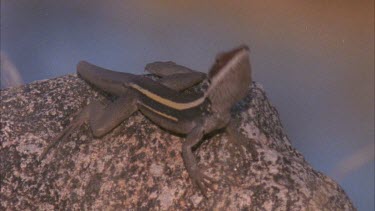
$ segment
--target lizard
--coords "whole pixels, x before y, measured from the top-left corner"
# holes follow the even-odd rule
[[[77,66],[77,74],[86,81],[103,91],[118,97],[115,101],[104,105],[96,101],[83,108],[66,128],[49,143],[40,156],[40,162],[56,144],[66,139],[72,131],[77,129],[83,124],[88,123],[90,127],[94,137],[101,137],[105,135],[138,110],[161,128],[179,134],[186,135],[186,139],[182,145],[182,156],[185,167],[193,183],[198,186],[205,197],[207,189],[213,189],[212,183],[217,182],[199,169],[192,149],[202,140],[204,135],[224,128],[228,133],[233,135],[234,128],[231,124],[231,117],[230,110],[236,103],[245,97],[252,81],[249,54],[249,49],[246,45],[242,45],[229,51],[218,54],[216,60],[207,74],[190,69],[172,62],[154,62],[146,65],[145,70],[159,77],[159,80],[154,80],[146,76],[108,70],[81,60]],[[183,93],[182,91],[203,81],[208,85],[202,93]]]

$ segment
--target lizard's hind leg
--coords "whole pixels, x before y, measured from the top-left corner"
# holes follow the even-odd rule
[[[183,74],[178,74],[162,77],[158,82],[176,91],[182,91],[191,87],[199,83],[205,79],[206,75],[202,73],[181,73]]]
[[[145,68],[147,71],[162,78],[158,80],[158,82],[176,91],[182,91],[195,85],[203,81],[207,77],[205,73],[200,72],[192,70],[186,67],[176,64],[173,62],[152,62],[154,63],[147,64]]]
[[[192,73],[196,72],[197,73],[201,73],[181,65],[179,65],[171,61],[164,62],[156,61],[158,62],[153,62],[148,64],[145,66],[145,70],[149,72],[158,76],[163,77],[176,74]]]
[[[131,91],[127,91],[128,96],[119,97],[115,102],[104,105],[97,101],[94,102],[85,107],[82,111],[76,113],[76,117],[59,135],[54,138],[44,150],[40,156],[39,161],[43,160],[49,151],[61,141],[66,140],[69,135],[75,130],[79,128],[83,123],[89,123],[91,129],[95,137],[100,137],[108,133],[137,110],[137,97],[135,93]]]

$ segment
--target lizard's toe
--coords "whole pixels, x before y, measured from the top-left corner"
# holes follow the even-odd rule
[[[207,197],[207,190],[215,190],[214,185],[217,181],[211,177],[210,177],[198,170],[191,174],[191,179],[192,177],[193,182],[200,190],[202,194],[206,197]]]

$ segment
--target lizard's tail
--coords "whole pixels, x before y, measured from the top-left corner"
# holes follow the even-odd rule
[[[128,73],[112,71],[89,63],[85,61],[80,61],[77,66],[77,74],[81,77],[86,81],[104,91],[112,94],[118,96],[123,93],[123,85],[128,83],[139,77],[139,76]]]

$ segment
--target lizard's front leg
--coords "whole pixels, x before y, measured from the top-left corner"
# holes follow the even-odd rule
[[[137,95],[133,90],[128,90],[125,96],[120,97],[112,103],[105,105],[97,101],[90,104],[77,114],[74,120],[57,136],[53,139],[43,151],[39,158],[39,161],[43,160],[49,151],[61,141],[64,141],[74,130],[78,129],[81,125],[85,123],[89,123],[91,129],[95,137],[100,137],[108,133],[138,109],[137,104]]]
[[[225,130],[228,136],[229,141],[233,144],[238,148],[240,152],[242,157],[244,158],[245,156],[244,152],[242,148],[243,147],[251,154],[253,162],[258,160],[258,153],[255,148],[253,140],[247,140],[238,130],[238,123],[236,120],[232,119],[226,127],[226,129]]]
[[[183,160],[190,177],[195,185],[197,185],[201,191],[204,196],[206,196],[207,188],[212,189],[213,189],[212,184],[212,183],[216,181],[203,173],[202,173],[198,167],[196,160],[192,151],[192,149],[202,138],[204,134],[204,132],[203,127],[199,125],[199,126],[195,127],[188,135],[185,142],[183,143],[182,150]]]

